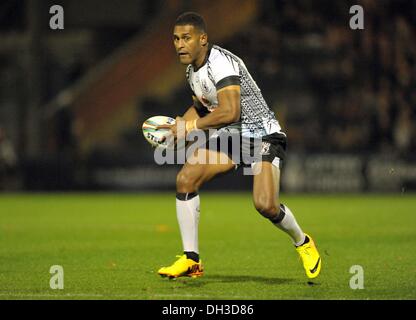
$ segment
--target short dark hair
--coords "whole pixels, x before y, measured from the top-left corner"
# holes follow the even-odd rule
[[[186,13],[182,13],[176,20],[175,25],[182,25],[180,26],[187,25],[191,25],[199,29],[201,32],[206,33],[207,30],[205,22],[202,16],[197,13],[193,12],[184,12]]]

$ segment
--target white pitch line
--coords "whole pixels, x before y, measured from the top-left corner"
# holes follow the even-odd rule
[[[89,294],[85,293],[73,294],[69,293],[63,294],[40,294],[18,293],[0,293],[0,297],[52,297],[101,297],[99,298],[110,297],[128,298],[137,297],[135,298],[143,297],[143,295],[138,295],[130,294],[132,295],[122,294]],[[220,298],[220,297],[228,299],[253,299],[253,297],[241,296],[234,296],[230,295],[222,296],[216,295],[210,296],[212,295],[195,294],[197,295],[191,294],[150,294],[145,297],[165,297],[163,298],[173,297],[204,298],[210,299],[214,298]]]
[[[212,295],[203,295],[195,294],[197,295],[189,294],[156,294],[151,296],[164,297],[196,297],[207,298],[211,299],[215,297],[221,297],[225,299],[247,299],[251,300],[254,298],[252,297],[242,296],[224,295],[226,296]]]
[[[0,296],[19,297],[17,296],[26,297],[84,297],[104,297],[104,295],[98,294],[35,294],[17,293],[0,293]]]

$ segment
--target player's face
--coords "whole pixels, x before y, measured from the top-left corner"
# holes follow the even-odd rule
[[[174,27],[174,33],[173,35],[174,45],[180,61],[183,64],[194,64],[201,60],[201,56],[203,53],[203,48],[206,43],[206,34],[200,32],[198,29],[191,25],[179,25]]]

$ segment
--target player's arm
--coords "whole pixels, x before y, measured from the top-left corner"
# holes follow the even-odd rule
[[[218,105],[216,109],[212,112],[208,114],[204,117],[199,118],[195,120],[188,120],[186,123],[186,131],[188,132],[197,129],[205,130],[205,129],[222,127],[231,123],[236,122],[240,119],[240,85],[229,85],[218,90],[217,93],[218,101]]]
[[[193,95],[192,97],[193,101],[193,105],[189,108],[181,118],[186,121],[193,120],[203,117],[207,114],[209,113],[206,109],[197,98]]]
[[[194,120],[199,118],[199,116],[194,106],[192,104],[192,106],[188,108],[186,112],[183,114],[182,119],[186,121]]]
[[[177,130],[178,132],[177,126],[178,122],[182,121],[184,124],[189,123],[193,123],[198,119],[205,116],[205,115],[209,113],[206,109],[199,101],[195,96],[192,96],[193,100],[193,105],[189,107],[182,117],[178,116],[177,118],[176,116],[176,124],[174,125],[161,125],[156,128],[159,129],[170,129],[175,137],[177,136]]]

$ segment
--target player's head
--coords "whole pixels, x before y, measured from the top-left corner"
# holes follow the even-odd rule
[[[173,38],[176,51],[182,64],[197,64],[200,60],[204,61],[206,49],[208,42],[208,38],[206,30],[206,25],[204,19],[199,14],[192,12],[185,12],[178,17],[175,23],[173,34]]]

